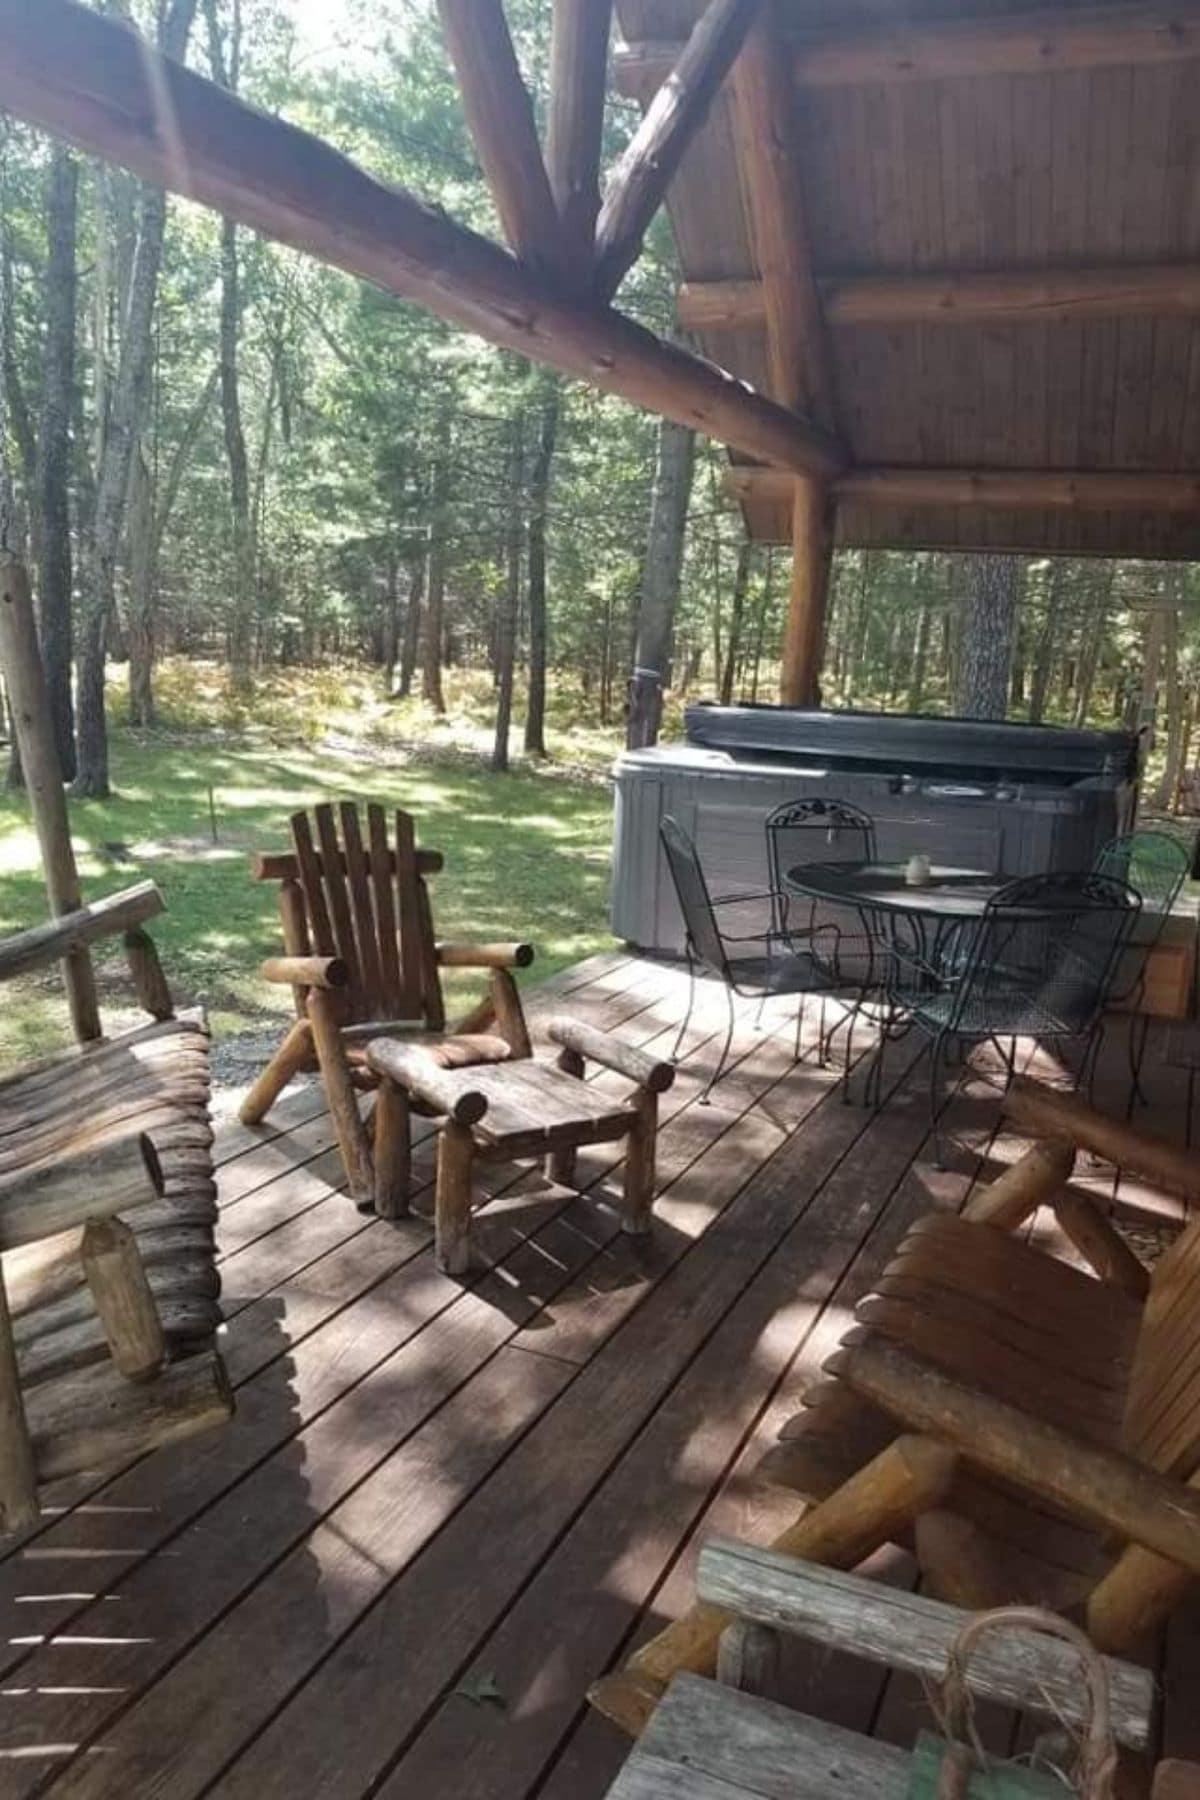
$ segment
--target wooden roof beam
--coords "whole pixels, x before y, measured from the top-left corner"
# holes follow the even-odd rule
[[[1127,511],[1200,514],[1200,474],[1150,471],[976,470],[864,466],[843,472],[830,485],[839,505],[914,508],[975,507],[1078,511]],[[788,470],[734,466],[725,473],[728,487],[740,500],[791,506],[796,479]]]
[[[840,327],[915,324],[1055,323],[1114,317],[1194,315],[1200,311],[1200,263],[1082,269],[817,277],[827,324]],[[767,324],[767,297],[764,284],[751,278],[682,284],[677,295],[677,315],[683,328],[700,332],[760,328]]]
[[[742,46],[746,34],[764,0],[711,0],[667,69],[633,139],[613,169],[604,193],[596,235],[595,292],[604,300],[610,299],[639,254],[646,229],[659,209],[688,146],[705,119],[713,99]]]
[[[725,442],[762,461],[822,474],[842,466],[841,453],[825,432],[715,366],[607,309],[585,302],[409,193],[376,180],[321,139],[247,104],[153,50],[129,25],[66,0],[0,0],[0,107],[96,155],[430,310],[456,326]]]
[[[612,0],[553,0],[550,93],[545,162],[568,253],[575,265],[590,272],[600,201],[600,169]]]
[[[733,69],[733,121],[739,170],[748,200],[756,259],[759,266],[767,330],[771,393],[782,404],[799,407],[836,432],[837,410],[821,301],[814,277],[792,117],[793,97],[781,51],[781,38],[773,8],[765,10],[752,27]]]
[[[963,78],[977,75],[1034,73],[1175,61],[1200,57],[1200,10],[1193,0],[1140,0],[1136,3],[1075,10],[1057,9],[970,18],[925,19],[876,29],[821,34],[788,34],[794,78],[803,85],[827,87],[881,82]],[[680,49],[675,41],[634,42],[618,51],[615,67],[620,91],[639,98],[656,88]]]
[[[437,0],[444,40],[455,70],[469,130],[509,245],[520,260],[538,268],[565,270],[568,261],[538,137],[531,100],[520,71],[501,0]]]

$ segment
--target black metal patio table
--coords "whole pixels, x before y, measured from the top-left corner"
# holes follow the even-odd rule
[[[906,879],[907,862],[867,863],[860,861],[794,865],[784,876],[785,885],[793,896],[857,912],[870,943],[878,946],[889,969],[898,963],[931,971],[947,948],[950,938],[981,919],[989,903],[1006,883],[999,873],[931,863],[928,878],[918,884]],[[875,986],[890,994],[890,982],[867,981],[847,1019],[846,1093],[849,1092],[854,1018]],[[908,1026],[889,999],[881,1027],[883,1043],[903,1036]],[[876,1098],[881,1074],[882,1055],[869,1072],[864,1098],[870,1095],[874,1075]]]

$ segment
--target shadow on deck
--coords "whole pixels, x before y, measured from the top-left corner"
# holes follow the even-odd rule
[[[776,1011],[757,1032],[750,1007],[739,1017],[732,1067],[705,1108],[696,1103],[719,1047],[724,1001],[712,993],[696,1009],[677,1083],[663,1101],[655,1232],[647,1241],[622,1237],[616,1209],[619,1145],[580,1154],[580,1195],[516,1166],[481,1170],[492,1199],[475,1224],[476,1265],[466,1283],[438,1274],[431,1252],[428,1136],[414,1159],[423,1186],[411,1218],[391,1223],[361,1216],[346,1198],[319,1091],[287,1097],[266,1128],[228,1127],[218,1141],[227,1357],[240,1404],[233,1426],[213,1437],[154,1455],[104,1483],[74,1482],[35,1531],[0,1552],[4,1615],[0,1795],[288,1797],[591,1800],[605,1791],[628,1745],[583,1703],[588,1682],[690,1602],[696,1545],[711,1530],[766,1540],[794,1515],[796,1500],[762,1489],[752,1471],[908,1225],[930,1208],[957,1208],[1024,1147],[1004,1126],[988,1071],[951,1070],[944,1114],[949,1166],[935,1167],[918,1046],[890,1049],[882,1112],[842,1104],[837,1071],[793,1060],[791,1020]],[[533,995],[532,1011],[563,1009],[665,1053],[684,1006],[680,970],[614,953],[578,966]],[[914,1686],[836,1657],[796,1657],[795,1700],[831,1720],[908,1742],[921,1706]],[[1164,1741],[1172,1754],[1197,1753],[1200,1723],[1185,1693],[1200,1654],[1200,1609],[1173,1625],[1164,1671]],[[1081,1174],[1153,1241],[1175,1223],[1161,1200],[1101,1168]],[[1184,1078],[1159,1064],[1147,1061],[1157,1128],[1182,1136]],[[1123,1107],[1124,1045],[1118,1040],[1099,1073],[1098,1102]],[[908,1559],[891,1550],[873,1560],[882,1579],[912,1581]]]

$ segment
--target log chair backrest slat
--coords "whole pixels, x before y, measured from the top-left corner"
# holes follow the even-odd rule
[[[395,815],[397,911],[401,961],[402,996],[402,1017],[408,1007],[412,1007],[412,1017],[424,1011],[424,961],[421,954],[421,911],[419,901],[419,878],[416,864],[414,823],[410,815],[398,810]]]
[[[349,990],[360,993],[363,986],[350,908],[341,846],[339,842],[334,812],[331,805],[323,802],[314,809],[326,897],[334,934],[336,953],[347,965]]]
[[[307,814],[300,812],[292,816],[291,827],[301,886],[306,906],[313,953],[324,956],[336,955],[333,932],[322,884],[321,865],[314,846],[311,827]]]
[[[1129,1391],[1125,1435],[1128,1450],[1161,1472],[1188,1479],[1200,1465],[1200,1219],[1196,1219],[1181,1234],[1155,1268],[1141,1323]]]
[[[445,1018],[430,903],[415,840],[414,821],[402,810],[395,814],[395,845],[389,845],[387,813],[381,805],[368,804],[365,841],[358,807],[343,801],[337,809],[325,804],[292,817],[291,828],[310,945],[315,954],[341,957],[350,977],[341,993],[346,1024],[382,1019],[422,1020],[430,1030],[443,1030]]]
[[[405,1017],[403,990],[397,932],[398,928],[392,874],[392,856],[388,840],[386,811],[377,803],[370,803],[367,810],[371,876],[378,934],[381,996],[385,1017]]]
[[[379,994],[381,983],[377,928],[372,902],[370,875],[361,835],[357,807],[351,802],[342,802],[339,808],[344,843],[348,889],[362,986],[368,991]]]

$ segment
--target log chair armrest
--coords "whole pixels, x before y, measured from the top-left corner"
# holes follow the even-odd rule
[[[701,1549],[696,1580],[697,1598],[752,1624],[788,1633],[827,1650],[838,1650],[933,1681],[940,1680],[959,1630],[972,1615],[958,1607],[843,1570],[826,1567],[758,1545],[712,1538]],[[983,1699],[1060,1718],[1077,1727],[1087,1724],[1088,1702],[1080,1682],[1078,1653],[1063,1640],[1029,1631],[1016,1639],[1000,1633],[979,1642],[965,1671],[968,1688]],[[1114,1735],[1119,1742],[1140,1750],[1149,1746],[1155,1714],[1155,1682],[1152,1670],[1106,1658]]]
[[[643,1051],[592,1026],[561,1015],[548,1021],[547,1034],[551,1041],[585,1059],[589,1059],[654,1093],[663,1093],[671,1087],[675,1077],[675,1068],[670,1062],[655,1058]]]
[[[443,1069],[421,1046],[401,1043],[389,1038],[378,1038],[370,1041],[366,1048],[367,1063],[377,1076],[391,1081],[434,1111],[468,1127],[477,1123],[487,1111],[487,1099],[481,1090],[464,1085],[463,1075],[470,1072]]]
[[[1149,1295],[1151,1278],[1148,1270],[1113,1226],[1108,1216],[1086,1195],[1067,1192],[1056,1197],[1051,1204],[1059,1225],[1101,1282],[1119,1289],[1141,1302]]]
[[[0,981],[57,961],[97,940],[129,932],[166,909],[163,897],[155,882],[145,881],[0,941]]]
[[[1168,1477],[1115,1450],[1089,1443],[953,1377],[872,1333],[863,1340],[840,1348],[825,1364],[827,1370],[911,1429],[947,1444],[972,1465],[1012,1483],[1131,1544],[1138,1544],[1200,1576],[1200,1491]]]
[[[285,956],[267,958],[261,965],[261,976],[269,982],[328,990],[344,988],[348,982],[348,968],[342,958],[318,956]]]
[[[0,1178],[0,1251],[8,1251],[94,1220],[101,1220],[159,1199],[163,1192],[163,1175],[152,1141],[146,1134],[134,1132],[110,1142],[63,1154],[56,1161]]]
[[[478,944],[446,941],[436,943],[437,960],[440,966],[491,969],[527,968],[533,962],[535,952],[532,944],[525,942]]]

